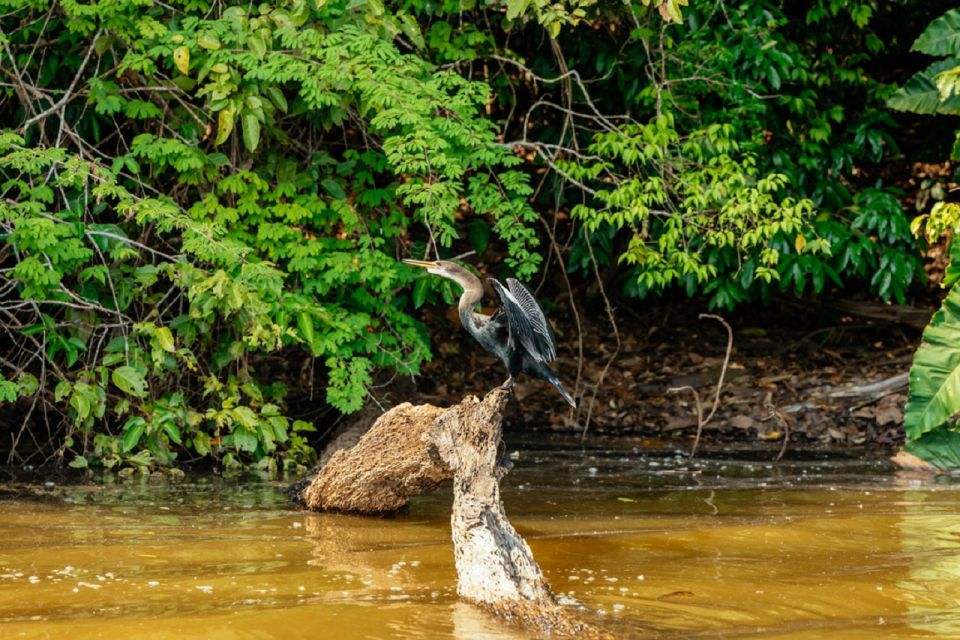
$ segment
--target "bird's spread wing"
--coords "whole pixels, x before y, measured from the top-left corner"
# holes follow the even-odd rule
[[[543,312],[535,298],[527,288],[515,279],[507,277],[507,284],[510,292],[519,303],[523,310],[524,314],[528,319],[532,330],[534,344],[547,363],[556,360],[556,343],[549,324]]]
[[[510,291],[503,287],[501,283],[491,277],[490,282],[500,298],[502,303],[501,307],[505,313],[509,330],[509,346],[513,349],[521,348],[525,350],[538,360],[544,360],[543,356],[538,354],[533,335],[534,331],[525,315],[521,304]]]
[[[489,279],[501,299],[503,308],[507,317],[510,334],[511,346],[515,348],[519,345],[536,360],[548,363],[554,360],[556,355],[554,342],[543,314],[532,295],[521,285],[516,280],[508,279],[509,289],[504,288],[496,279]]]

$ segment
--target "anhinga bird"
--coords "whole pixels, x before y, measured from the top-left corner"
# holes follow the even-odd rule
[[[514,278],[508,278],[506,288],[494,278],[488,279],[501,300],[501,306],[490,316],[474,311],[484,294],[481,280],[460,265],[447,261],[402,260],[407,264],[424,268],[430,273],[452,280],[463,288],[458,307],[462,325],[487,351],[502,360],[510,375],[501,388],[512,388],[516,377],[521,372],[550,382],[573,408],[577,405],[548,364],[556,359],[556,344],[550,326],[534,296]]]

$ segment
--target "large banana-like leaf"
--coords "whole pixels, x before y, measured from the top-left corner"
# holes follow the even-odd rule
[[[951,57],[934,63],[926,69],[915,74],[904,86],[899,89],[888,99],[887,104],[892,109],[930,115],[937,114],[960,115],[960,97],[952,95],[945,100],[941,100],[941,93],[936,83],[936,75],[951,70],[960,65],[960,60]]]
[[[953,9],[931,23],[917,39],[912,46],[912,50],[936,56],[955,56],[960,55],[960,9]]]
[[[960,433],[947,426],[942,426],[925,434],[917,440],[906,443],[905,450],[910,453],[917,456],[934,465],[944,469],[960,469]]]
[[[946,423],[960,411],[960,285],[953,287],[925,330],[921,345],[916,352],[910,374],[909,396],[905,408],[904,425],[908,440],[914,440]]]

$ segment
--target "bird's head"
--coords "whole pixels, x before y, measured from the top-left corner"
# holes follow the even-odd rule
[[[402,262],[409,265],[426,269],[429,273],[452,279],[459,272],[463,270],[462,267],[452,262],[440,260],[441,261],[425,261],[409,259],[404,259]]]

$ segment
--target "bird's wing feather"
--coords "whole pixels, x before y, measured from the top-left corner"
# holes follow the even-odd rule
[[[500,298],[507,318],[510,337],[510,348],[517,348],[518,344],[536,360],[545,361],[544,354],[538,350],[535,338],[535,331],[520,302],[511,292],[495,279],[491,278],[490,282]]]
[[[522,307],[524,314],[528,319],[533,332],[533,341],[546,362],[553,362],[556,358],[556,343],[549,324],[541,308],[532,293],[516,279],[507,278],[507,283],[509,290]]]

